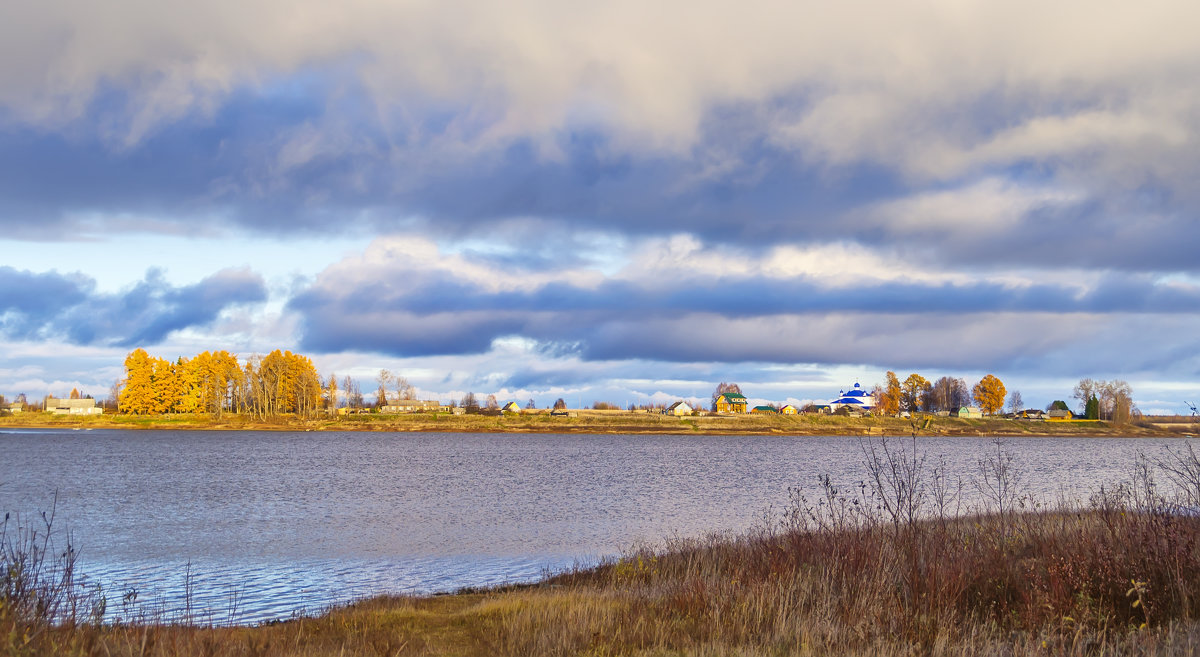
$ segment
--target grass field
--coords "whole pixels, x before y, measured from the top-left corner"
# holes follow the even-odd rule
[[[391,415],[368,413],[331,418],[308,419],[285,415],[265,421],[227,412],[218,418],[203,414],[147,416],[120,415],[74,416],[27,413],[0,417],[0,427],[29,427],[161,429],[359,431],[581,433],[602,434],[684,434],[879,435],[1050,436],[1149,436],[1196,435],[1200,426],[1186,418],[1148,419],[1120,426],[1098,421],[1042,422],[996,418],[964,419],[941,417],[921,417],[913,419],[873,417],[858,418],[823,415],[772,416],[768,415],[705,415],[690,417],[674,417],[651,413],[580,410],[567,417],[554,417],[545,412],[534,414],[508,414],[500,416],[423,413]]]

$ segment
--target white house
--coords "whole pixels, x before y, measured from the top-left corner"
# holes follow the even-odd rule
[[[97,406],[95,399],[68,399],[47,397],[45,401],[45,411],[54,414],[85,415],[98,415],[103,413],[103,409]]]
[[[663,414],[667,415],[682,416],[691,416],[694,410],[684,401],[677,401],[664,410]]]

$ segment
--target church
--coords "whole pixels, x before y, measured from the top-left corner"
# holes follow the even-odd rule
[[[857,381],[850,390],[840,392],[839,397],[829,403],[830,410],[834,412],[843,407],[851,407],[851,410],[867,411],[872,409],[875,405],[875,400],[872,394],[863,389]]]

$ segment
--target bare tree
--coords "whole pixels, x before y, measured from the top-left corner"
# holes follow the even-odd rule
[[[1020,392],[1014,389],[1010,394],[1008,400],[1008,404],[1012,413],[1020,413],[1024,408],[1023,400]]]
[[[410,400],[415,398],[415,389],[408,381],[405,377],[398,374],[393,376],[393,382],[397,400]]]
[[[711,410],[715,411],[717,401],[724,393],[733,393],[742,394],[739,384],[734,383],[720,382],[712,394],[711,403]]]
[[[498,410],[499,406],[496,396],[493,394],[489,394],[486,400],[486,408],[489,410]]]
[[[1083,378],[1078,382],[1073,391],[1073,398],[1079,400],[1081,413],[1086,413],[1086,408],[1088,401],[1098,393],[1098,383],[1088,378]]]
[[[469,412],[478,410],[479,406],[478,400],[473,392],[467,392],[462,398],[460,405]]]
[[[375,403],[376,407],[381,407],[387,405],[387,394],[386,389],[392,380],[392,375],[390,371],[386,369],[380,369],[376,379],[378,386]]]
[[[933,383],[931,387],[926,390],[924,408],[929,411],[949,411],[959,407],[968,405],[969,389],[963,379],[944,376]]]

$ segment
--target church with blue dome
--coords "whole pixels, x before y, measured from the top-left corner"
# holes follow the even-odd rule
[[[872,394],[862,388],[858,382],[855,382],[852,388],[847,391],[841,391],[838,398],[829,403],[830,410],[834,412],[843,407],[851,407],[851,410],[869,411],[875,406],[875,400]]]

